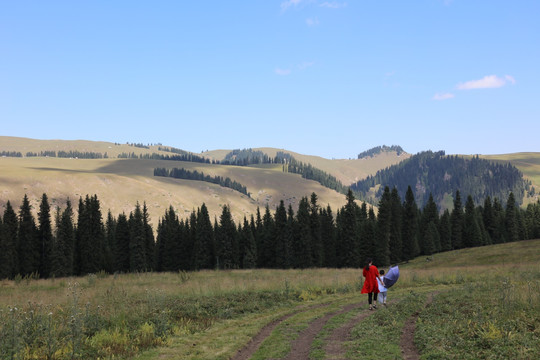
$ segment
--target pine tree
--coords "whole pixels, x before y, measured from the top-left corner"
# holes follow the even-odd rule
[[[377,218],[372,207],[370,207],[367,218],[364,225],[361,230],[361,244],[359,252],[359,258],[361,259],[372,258],[372,254],[376,253],[377,241]]]
[[[474,203],[472,196],[468,195],[465,207],[464,223],[463,234],[463,242],[465,247],[474,247],[482,245],[483,242],[481,230],[478,224],[477,215]]]
[[[317,202],[317,195],[313,192],[310,198],[310,224],[311,232],[312,252],[313,266],[318,267],[322,267],[324,263],[324,250],[321,235],[320,210],[319,206]]]
[[[145,248],[146,270],[150,271],[155,268],[154,264],[155,252],[155,242],[154,237],[153,230],[150,224],[150,219],[147,207],[145,201],[143,204],[143,224],[144,230]]]
[[[231,269],[238,268],[237,257],[236,251],[238,251],[236,233],[236,228],[231,215],[230,210],[228,205],[224,205],[222,211],[217,235],[218,245],[219,243],[218,252],[219,264],[222,269]]]
[[[84,275],[92,273],[96,273],[105,268],[105,254],[104,250],[105,236],[99,201],[96,194],[90,198],[88,194],[83,202],[82,197],[79,202],[79,210],[76,235],[76,250],[75,263],[78,265],[76,270],[78,275]]]
[[[193,269],[197,270],[202,269],[209,269],[213,268],[214,250],[214,234],[212,225],[206,205],[203,203],[197,215],[196,230],[196,234],[195,241],[193,245]]]
[[[245,269],[252,269],[256,267],[256,245],[254,237],[252,231],[251,227],[246,218],[244,216],[244,221],[242,230],[243,242],[242,253],[243,251],[242,258],[243,261],[241,266]]]
[[[2,230],[0,234],[0,279],[9,278],[13,278],[18,272],[17,241],[18,222],[16,213],[11,205],[10,201],[7,201],[2,223]]]
[[[261,229],[260,234],[261,258],[260,257],[261,267],[270,268],[275,267],[275,261],[276,257],[275,252],[276,249],[275,238],[274,221],[272,216],[268,205],[266,205],[265,212],[263,216]]]
[[[503,243],[506,241],[505,218],[505,211],[501,203],[498,198],[494,198],[493,203],[493,209],[496,227],[496,231],[495,232],[492,240],[494,244]]]
[[[264,243],[264,238],[263,234],[264,230],[262,219],[259,206],[256,210],[256,221],[251,223],[252,231],[256,242],[257,254],[257,264],[259,268],[265,267],[265,261],[263,249]]]
[[[73,222],[73,211],[71,202],[68,198],[66,202],[66,207],[61,214],[56,226],[57,230],[51,256],[51,275],[58,277],[64,277],[74,275],[74,259],[75,237],[75,228]]]
[[[394,187],[391,193],[390,198],[390,209],[391,213],[390,230],[389,246],[390,254],[390,259],[391,263],[399,263],[402,259],[402,250],[403,246],[402,241],[402,214],[403,210],[400,197],[398,193],[397,188]]]
[[[172,206],[171,205],[158,225],[157,236],[157,246],[156,265],[158,271],[173,271],[177,260],[177,256],[179,256],[179,244],[178,240],[182,234],[180,222]]]
[[[440,251],[440,241],[438,236],[436,236],[432,233],[427,234],[431,222],[437,229],[439,220],[438,217],[438,211],[437,206],[434,201],[433,197],[431,193],[426,204],[423,210],[421,218],[420,239],[420,243],[421,253],[427,255]]]
[[[114,265],[115,243],[116,220],[110,210],[109,210],[107,215],[107,219],[105,225],[105,270],[109,273],[114,273]]]
[[[390,264],[390,250],[389,245],[391,230],[391,223],[392,219],[390,191],[388,186],[386,186],[379,202],[379,209],[377,219],[377,231],[376,229],[377,246],[373,257],[374,263],[380,266],[385,266]]]
[[[452,243],[453,249],[459,249],[463,247],[463,211],[460,193],[458,189],[454,201],[454,207],[451,214],[451,219],[452,229],[451,233],[452,237]]]
[[[297,236],[293,245],[295,257],[295,268],[308,268],[313,266],[311,229],[310,206],[307,197],[302,197],[299,203],[299,207],[296,215],[297,231]]]
[[[433,254],[434,250],[434,248],[433,244],[435,244],[439,242],[439,236],[438,232],[437,227],[434,221],[430,221],[428,225],[427,226],[424,236],[423,245],[423,252],[425,255],[429,255]]]
[[[275,242],[276,246],[275,250],[275,259],[274,263],[277,268],[286,269],[292,267],[291,260],[291,245],[289,242],[290,239],[289,234],[289,230],[287,220],[287,212],[285,208],[284,202],[285,201],[281,200],[279,205],[276,210],[274,218],[275,230]]]
[[[332,211],[329,204],[326,209],[322,209],[320,219],[321,217],[321,237],[323,242],[324,254],[324,266],[330,268],[334,268],[337,266],[335,237],[336,231]]]
[[[346,205],[341,210],[336,220],[338,231],[336,251],[337,251],[337,267],[359,267],[361,262],[359,250],[360,246],[360,238],[358,220],[356,215],[357,213],[357,205],[352,191],[349,188],[346,198]]]
[[[490,239],[494,239],[497,226],[495,220],[495,215],[490,195],[484,199],[484,204],[482,214],[482,220],[485,228],[488,234]]]
[[[47,196],[44,192],[41,199],[40,209],[38,213],[38,238],[40,250],[39,273],[42,278],[48,278],[50,274],[50,261],[53,239],[51,222],[50,207]]]
[[[115,233],[115,240],[116,244],[115,249],[115,271],[126,273],[130,271],[130,245],[131,237],[128,219],[125,213],[121,213],[118,217],[116,224]]]
[[[418,208],[414,198],[414,194],[410,186],[409,186],[407,190],[403,206],[402,227],[402,256],[404,260],[409,260],[417,256],[420,251],[418,243]]]
[[[447,208],[440,219],[439,226],[439,230],[441,246],[441,251],[448,251],[452,249],[451,236],[451,227],[450,214]]]
[[[142,210],[138,201],[134,211],[130,213],[129,221],[130,237],[129,249],[130,271],[133,272],[145,271],[147,269],[146,264],[145,230],[144,227]]]
[[[518,218],[516,205],[514,196],[512,192],[510,192],[507,202],[505,212],[506,242],[513,242],[519,240],[518,223]]]
[[[24,276],[34,273],[38,273],[39,269],[40,255],[40,244],[38,241],[37,230],[34,218],[31,212],[31,207],[28,198],[25,193],[20,209],[19,214],[18,239],[17,241],[18,245],[19,273]]]

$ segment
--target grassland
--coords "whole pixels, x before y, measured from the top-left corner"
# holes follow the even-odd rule
[[[398,163],[410,157],[410,154],[404,153],[398,156],[395,152],[384,152],[373,157],[362,159],[328,159],[317,156],[305,155],[282,149],[270,148],[255,148],[252,150],[259,150],[274,158],[279,150],[290,154],[297,160],[309,164],[328,173],[333,175],[345,185],[349,185],[363,179],[369,175],[374,175],[377,171]],[[204,156],[209,156],[215,159],[219,160],[223,159],[230,150],[217,150],[215,151],[209,151],[202,154]]]
[[[360,271],[355,269],[312,269],[302,270],[204,271],[192,273],[136,274],[117,275],[95,274],[80,278],[40,280],[22,279],[0,282],[0,339],[3,359],[18,353],[17,359],[46,358],[47,354],[54,359],[87,358],[190,359],[227,359],[248,342],[265,325],[288,314],[292,315],[279,324],[253,355],[253,359],[282,358],[291,348],[291,339],[295,339],[313,322],[347,305],[366,302],[365,295],[359,295]],[[424,359],[534,359],[540,354],[540,239],[443,253],[428,258],[422,257],[400,266],[401,279],[389,292],[390,307],[379,309],[353,327],[350,340],[345,343],[348,358],[387,359],[401,359],[400,338],[405,321],[417,312],[415,343]],[[313,343],[310,358],[324,360],[327,335],[353,318],[368,306],[363,306],[330,318]],[[429,306],[424,305],[431,296],[433,300]]]
[[[18,207],[26,193],[35,209],[39,209],[39,202],[43,193],[47,194],[52,205],[63,206],[68,197],[73,201],[77,202],[80,196],[97,194],[101,204],[103,215],[110,209],[115,216],[123,212],[128,213],[133,210],[137,201],[147,203],[152,223],[156,225],[158,220],[169,206],[173,206],[180,217],[188,217],[190,212],[205,203],[209,209],[212,218],[219,217],[223,204],[229,204],[236,222],[255,213],[257,206],[263,208],[268,204],[273,210],[281,199],[295,208],[302,196],[308,196],[313,192],[317,193],[320,203],[325,207],[327,203],[335,210],[345,203],[345,196],[328,189],[313,181],[302,179],[299,175],[284,173],[275,168],[256,168],[215,165],[187,162],[129,159],[74,159],[35,157],[24,158],[0,158],[0,207],[10,200],[13,206]],[[153,176],[154,167],[183,167],[191,171],[196,170],[212,176],[218,175],[230,178],[246,186],[252,197],[248,197],[231,189],[204,182],[158,177]]]
[[[159,146],[152,146],[148,149],[122,144],[76,140],[39,140],[1,136],[0,141],[0,151],[17,151],[22,153],[54,150],[108,153],[109,159],[73,159],[40,157],[16,158],[0,157],[0,206],[4,206],[9,199],[16,208],[20,205],[23,197],[27,193],[35,212],[39,207],[39,202],[43,193],[47,193],[52,205],[63,206],[68,197],[76,203],[80,196],[97,194],[101,203],[103,216],[109,209],[115,216],[123,212],[128,213],[133,210],[137,201],[147,203],[151,221],[154,227],[169,206],[173,206],[180,217],[188,217],[191,211],[201,206],[204,201],[212,218],[219,217],[223,205],[228,203],[236,222],[255,213],[257,207],[264,208],[267,204],[273,210],[282,199],[287,207],[290,203],[295,210],[301,197],[316,193],[322,206],[329,205],[336,210],[345,204],[344,196],[313,181],[302,179],[300,175],[283,173],[278,165],[266,165],[249,167],[227,166],[188,162],[132,159],[117,159],[118,154],[124,153],[147,154],[153,153],[172,154],[157,150]],[[228,177],[246,186],[251,198],[235,191],[205,182],[153,177],[153,169],[157,167],[183,167],[189,170],[201,171],[208,175]],[[353,165],[344,167],[351,177],[358,177],[367,172],[373,172],[379,166],[387,166],[388,158],[379,163],[375,161],[342,160]],[[338,164],[341,160],[329,160],[310,156],[316,166],[326,166],[325,171],[330,171],[329,164]],[[205,156],[217,159],[225,156],[226,150],[201,154]],[[275,154],[277,150],[267,148],[267,152]],[[301,155],[293,154],[304,160]]]

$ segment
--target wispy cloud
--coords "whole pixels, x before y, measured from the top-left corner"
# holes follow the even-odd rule
[[[291,7],[295,7],[299,5],[303,0],[286,0],[288,1],[284,1],[281,3],[281,7],[282,11],[285,11]]]
[[[347,3],[345,2],[341,3],[336,1],[331,1],[333,2],[324,2],[319,5],[321,7],[329,8],[334,9],[342,8],[347,6]]]
[[[455,95],[451,93],[436,93],[433,97],[432,99],[435,100],[440,101],[450,99],[455,97]]]
[[[299,70],[304,70],[308,68],[313,66],[316,63],[312,61],[313,62],[304,62],[300,64],[297,66]]]
[[[512,85],[516,83],[516,81],[514,77],[509,75],[505,75],[505,79],[511,83],[512,83]]]
[[[508,83],[515,84],[516,82],[514,78],[509,75],[505,75],[505,77],[499,77],[495,75],[490,75],[478,80],[473,80],[458,84],[456,87],[459,90],[483,89],[490,88],[499,88],[504,86]]]
[[[285,69],[277,68],[274,70],[275,74],[282,76],[290,75],[291,71],[290,69]]]
[[[313,18],[307,18],[306,20],[306,24],[309,26],[315,26],[319,25],[319,21],[317,17]]]

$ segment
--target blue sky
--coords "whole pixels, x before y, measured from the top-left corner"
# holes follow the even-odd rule
[[[489,154],[540,150],[540,1],[450,0],[373,0],[321,1],[317,0],[175,1],[20,1],[0,2],[0,134],[43,139],[82,139],[121,142],[161,143],[192,151],[270,146],[330,158],[351,158],[373,146],[398,144],[411,154],[424,150],[444,150],[451,154]]]

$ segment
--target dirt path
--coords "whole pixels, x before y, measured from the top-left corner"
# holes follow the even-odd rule
[[[355,325],[366,318],[371,315],[376,311],[371,311],[367,310],[361,312],[349,320],[347,323],[340,327],[335,329],[330,336],[325,339],[326,343],[325,350],[326,355],[326,359],[339,360],[345,360],[346,348],[345,350],[344,343],[350,339],[351,332]],[[391,305],[395,301],[391,301],[387,304]]]
[[[310,324],[291,345],[291,352],[284,359],[289,360],[308,359],[312,344],[315,338],[325,325],[332,317],[345,313],[362,306],[364,302],[362,304],[358,303],[350,304],[337,311],[327,314],[311,323]]]
[[[278,325],[289,318],[299,313],[317,308],[327,306],[331,304],[322,304],[319,305],[301,308],[289,314],[283,316],[264,326],[255,337],[253,337],[247,345],[236,353],[234,357],[231,358],[231,360],[246,360],[250,358],[258,349],[263,341],[267,338]]]
[[[412,315],[406,322],[403,328],[401,337],[400,344],[402,355],[404,360],[417,360],[421,357],[416,346],[414,343],[414,336],[416,328],[416,322],[418,318],[420,310]],[[430,306],[436,293],[431,293],[423,308]]]

